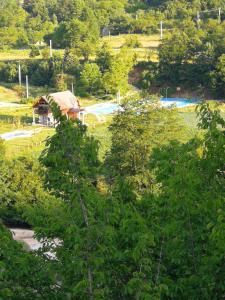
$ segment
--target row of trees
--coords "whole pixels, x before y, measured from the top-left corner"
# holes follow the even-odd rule
[[[177,111],[162,109],[155,100],[151,104],[148,99],[129,101],[123,105],[123,109],[116,115],[110,128],[112,135],[112,145],[103,163],[98,160],[99,142],[88,135],[86,127],[77,121],[68,120],[62,116],[56,106],[52,107],[56,119],[60,122],[56,129],[56,133],[47,141],[46,148],[40,158],[40,176],[34,164],[21,160],[14,162],[16,171],[23,164],[23,177],[15,173],[1,150],[1,195],[8,195],[0,202],[2,206],[17,213],[18,217],[33,226],[38,237],[45,241],[43,250],[35,254],[24,252],[21,247],[13,242],[6,229],[1,224],[0,269],[0,296],[6,299],[156,299],[223,299],[225,290],[224,279],[224,194],[224,152],[225,138],[223,129],[225,125],[217,110],[213,111],[205,103],[198,107],[199,123],[203,135],[190,140],[184,127],[178,120]],[[48,259],[45,254],[48,250],[55,254],[57,259]],[[53,241],[57,239],[61,242],[56,245]],[[35,172],[34,180],[31,173]]]
[[[97,53],[96,60],[83,62],[79,60],[74,49],[66,49],[64,56],[56,53],[52,58],[41,60],[29,60],[21,63],[22,79],[25,80],[25,75],[29,75],[30,83],[39,86],[44,86],[46,85],[54,87],[59,91],[67,89],[71,89],[71,84],[73,83],[76,90],[76,94],[83,96],[88,95],[94,95],[115,94],[119,91],[123,94],[129,89],[128,76],[135,62],[135,57],[131,49],[125,46],[115,55],[107,45],[103,44]],[[2,62],[0,65],[0,80],[14,83],[18,82],[18,62]]]
[[[148,89],[152,86],[166,84],[173,87],[182,86],[189,89],[191,85],[194,90],[199,90],[202,94],[204,91],[209,92],[215,96],[223,98],[225,97],[225,63],[224,65],[225,42],[224,38],[225,32],[225,22],[218,24],[217,20],[211,20],[203,25],[199,30],[194,22],[190,19],[180,23],[180,29],[174,29],[163,41],[159,48],[159,63],[149,63],[142,75],[141,82],[142,87]]]

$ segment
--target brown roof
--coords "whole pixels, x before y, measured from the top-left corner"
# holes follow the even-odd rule
[[[80,109],[80,105],[78,99],[69,91],[65,91],[63,92],[59,92],[50,94],[47,96],[42,96],[38,102],[33,106],[36,107],[42,99],[49,103],[52,101],[53,101],[58,104],[58,105],[60,108],[60,110],[66,110],[75,109],[79,110]]]

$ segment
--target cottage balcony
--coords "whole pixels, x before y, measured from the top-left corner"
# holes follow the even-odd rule
[[[49,106],[47,105],[40,105],[36,108],[34,108],[34,114],[43,115],[47,115],[49,112]]]

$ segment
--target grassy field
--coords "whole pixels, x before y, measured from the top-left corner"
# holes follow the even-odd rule
[[[21,156],[26,156],[31,157],[38,158],[41,152],[44,148],[46,139],[54,133],[54,129],[50,128],[41,128],[40,132],[35,134],[31,137],[27,138],[18,138],[8,141],[5,142],[6,150],[6,154],[7,158],[15,158]],[[30,127],[24,129],[34,130],[36,129]]]
[[[132,51],[136,54],[138,62],[139,61],[145,61],[150,59],[153,61],[157,61],[158,59],[158,48],[160,44],[160,36],[158,35],[141,35],[123,34],[125,35],[103,37],[101,41],[107,43],[114,51],[116,54],[120,49],[121,47],[125,45],[128,39],[132,38],[132,36],[137,37],[138,41],[141,45],[137,48],[132,49]]]
[[[44,148],[46,138],[54,134],[55,130],[54,128],[36,127],[26,124],[14,125],[12,124],[0,123],[0,133],[8,132],[20,129],[27,130],[42,130],[36,133],[30,138],[19,138],[8,141],[5,142],[6,148],[7,157],[9,158],[16,157],[24,155],[28,155],[34,157],[38,157]],[[111,122],[112,116],[107,116],[105,122],[99,122],[94,115],[88,115],[85,120],[88,125],[88,133],[96,138],[100,141],[100,159],[103,159],[107,150],[109,149],[111,141],[110,133],[108,127]],[[188,128],[190,136],[196,135],[197,131],[197,117],[194,111],[189,111],[184,112],[180,111],[179,113],[181,117],[184,121]],[[225,113],[223,112],[222,114],[225,119]]]
[[[20,99],[16,92],[15,92],[11,89],[9,89],[1,85],[0,86],[0,102],[19,102],[20,100]]]
[[[132,50],[137,54],[138,60],[146,60],[150,53],[152,61],[157,59],[157,49],[160,43],[160,35],[140,35],[136,35],[141,46],[138,48]],[[0,50],[0,61],[14,61],[25,60],[32,59],[29,57],[30,49],[21,50],[17,49],[11,49],[7,50]],[[122,35],[114,36],[109,36],[101,38],[101,43],[106,42],[116,53],[122,46],[126,44],[127,39],[133,36],[132,34],[126,34]],[[63,56],[64,50],[60,50],[54,49],[52,53],[59,53]],[[35,59],[41,59],[42,55],[35,57]]]
[[[1,61],[16,60],[24,60],[29,59],[29,55],[30,51],[29,49],[23,50],[14,49],[10,49],[8,50],[1,50],[0,53],[0,59]]]
[[[45,147],[45,143],[47,138],[54,134],[55,130],[54,128],[41,128],[40,132],[35,134],[29,138],[19,138],[8,141],[5,142],[6,154],[7,158],[15,158],[21,156],[26,156],[36,158],[38,158],[41,152]],[[110,146],[110,135],[108,131],[108,125],[111,123],[107,122],[105,123],[100,123],[93,126],[88,127],[88,133],[93,136],[99,140],[100,144],[99,158],[102,160]],[[32,127],[25,127],[23,129],[34,130]]]
[[[160,43],[160,36],[158,35],[141,35],[123,34],[125,35],[111,36],[103,37],[101,41],[104,42],[106,42],[111,48],[116,49],[120,48],[124,45],[126,44],[127,39],[132,38],[132,36],[137,37],[138,40],[141,45],[140,49],[144,49],[148,48],[157,49]]]
[[[15,61],[32,59],[34,58],[30,58],[29,53],[30,55],[30,49],[9,49],[5,50],[0,50],[0,61]],[[64,52],[64,50],[59,50],[53,49],[53,53],[59,53],[63,54]],[[42,57],[42,55],[38,55],[40,56],[36,56],[35,59],[41,59]]]

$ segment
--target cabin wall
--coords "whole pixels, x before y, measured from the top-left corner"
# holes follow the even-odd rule
[[[71,119],[74,120],[79,118],[78,113],[76,113],[72,112],[74,113],[68,112],[68,116],[70,120]]]

